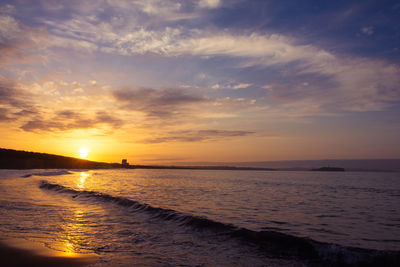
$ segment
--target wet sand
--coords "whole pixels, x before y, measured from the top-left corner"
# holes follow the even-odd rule
[[[18,266],[42,266],[46,267],[55,266],[59,267],[76,266],[80,267],[89,265],[97,261],[98,257],[93,254],[88,255],[86,254],[80,254],[64,255],[56,251],[50,250],[35,243],[22,240],[0,240],[0,266],[7,266],[11,267]]]

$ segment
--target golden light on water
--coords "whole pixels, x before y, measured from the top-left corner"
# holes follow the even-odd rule
[[[77,186],[79,189],[83,189],[84,187],[86,178],[90,175],[89,174],[84,172],[81,172],[80,174],[80,178],[79,176]]]
[[[67,257],[76,257],[78,254],[74,250],[74,246],[68,239],[64,245],[63,252],[61,254],[62,256]]]
[[[80,251],[79,244],[83,242],[84,238],[83,234],[85,231],[83,228],[84,226],[82,222],[85,211],[77,209],[79,210],[75,210],[69,222],[62,226],[65,232],[66,236],[64,237],[64,241],[60,248],[62,252],[61,253],[62,256],[71,257],[75,257],[81,255],[77,252]]]
[[[79,154],[82,159],[86,159],[89,153],[89,149],[86,147],[81,147],[79,150]]]

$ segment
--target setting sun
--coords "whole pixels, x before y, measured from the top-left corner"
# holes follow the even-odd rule
[[[88,148],[84,147],[81,147],[79,150],[79,154],[81,158],[86,159],[88,155],[89,152]]]

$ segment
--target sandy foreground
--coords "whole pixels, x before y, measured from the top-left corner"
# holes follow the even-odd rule
[[[64,267],[71,266],[86,266],[95,262],[98,261],[98,256],[94,254],[87,254],[65,253],[52,250],[40,245],[39,243],[31,242],[21,239],[0,239],[0,266],[45,266],[43,267],[50,266]]]
[[[81,254],[61,252],[46,248],[38,243],[21,239],[0,239],[0,266],[14,267],[18,266],[19,267],[64,267],[81,267],[90,265],[100,261],[99,256],[95,254]],[[276,267],[306,267],[303,263],[294,260],[272,259],[266,259],[265,266]],[[136,266],[149,265],[149,262],[143,262],[134,259],[131,266]]]

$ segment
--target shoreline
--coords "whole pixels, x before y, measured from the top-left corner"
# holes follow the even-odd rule
[[[221,162],[215,163],[211,162],[185,163],[186,165],[171,163],[173,165],[153,165],[133,164],[131,165],[126,162],[120,163],[113,163],[99,162],[88,160],[44,153],[22,151],[18,150],[0,148],[0,169],[13,169],[17,170],[38,169],[78,169],[82,170],[91,169],[156,169],[211,170],[226,170],[249,171],[305,171],[344,172],[399,172],[400,170],[397,166],[399,165],[400,159],[382,159],[383,163],[378,164],[371,164],[370,160],[324,160],[282,161],[272,162],[264,162],[264,166],[259,165],[261,162]],[[356,164],[349,164],[352,162],[359,162]]]
[[[20,239],[0,239],[0,263],[4,266],[14,267],[19,266],[28,266],[61,267],[70,267],[74,266],[81,267],[90,265],[98,261],[99,257],[94,254],[83,254],[69,253],[69,254],[52,250],[37,243]]]

